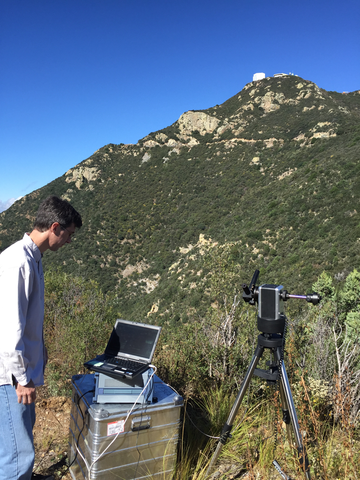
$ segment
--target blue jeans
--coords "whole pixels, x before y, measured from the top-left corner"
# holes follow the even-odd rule
[[[34,463],[35,455],[33,439],[33,427],[35,423],[35,404],[25,405],[18,403],[15,387],[8,385],[0,385],[0,392],[0,480],[31,480],[32,471]]]

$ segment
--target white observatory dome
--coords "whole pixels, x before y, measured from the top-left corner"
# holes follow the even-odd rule
[[[253,76],[253,81],[257,81],[265,78],[265,73],[255,73]]]

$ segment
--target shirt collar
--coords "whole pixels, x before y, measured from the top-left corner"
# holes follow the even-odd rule
[[[41,260],[42,256],[40,250],[30,237],[31,236],[27,233],[25,233],[23,238],[24,242],[29,249],[30,249],[36,262],[38,262]]]

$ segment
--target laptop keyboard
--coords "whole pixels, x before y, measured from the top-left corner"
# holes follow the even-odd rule
[[[137,370],[139,367],[139,363],[130,360],[115,358],[116,357],[107,360],[108,365],[109,364],[113,364],[111,365],[117,366],[130,371],[133,370]]]

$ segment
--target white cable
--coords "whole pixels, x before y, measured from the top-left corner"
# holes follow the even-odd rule
[[[80,457],[81,457],[85,464],[86,468],[88,468],[88,465],[86,460],[85,457],[84,457],[79,449],[79,447],[77,443],[75,446],[76,447],[76,451],[77,451]]]
[[[96,463],[104,456],[107,451],[116,440],[121,432],[118,432],[114,438],[106,448],[93,463],[89,466],[82,456],[81,454],[81,456],[85,462],[86,467],[88,471],[88,480],[91,480],[91,470],[95,463]],[[148,386],[151,380],[155,374],[157,370],[157,369],[154,365],[150,365],[148,366],[154,370],[143,389],[139,395],[138,396],[130,410],[124,422],[124,428],[128,419],[135,407],[138,400],[144,392]]]

